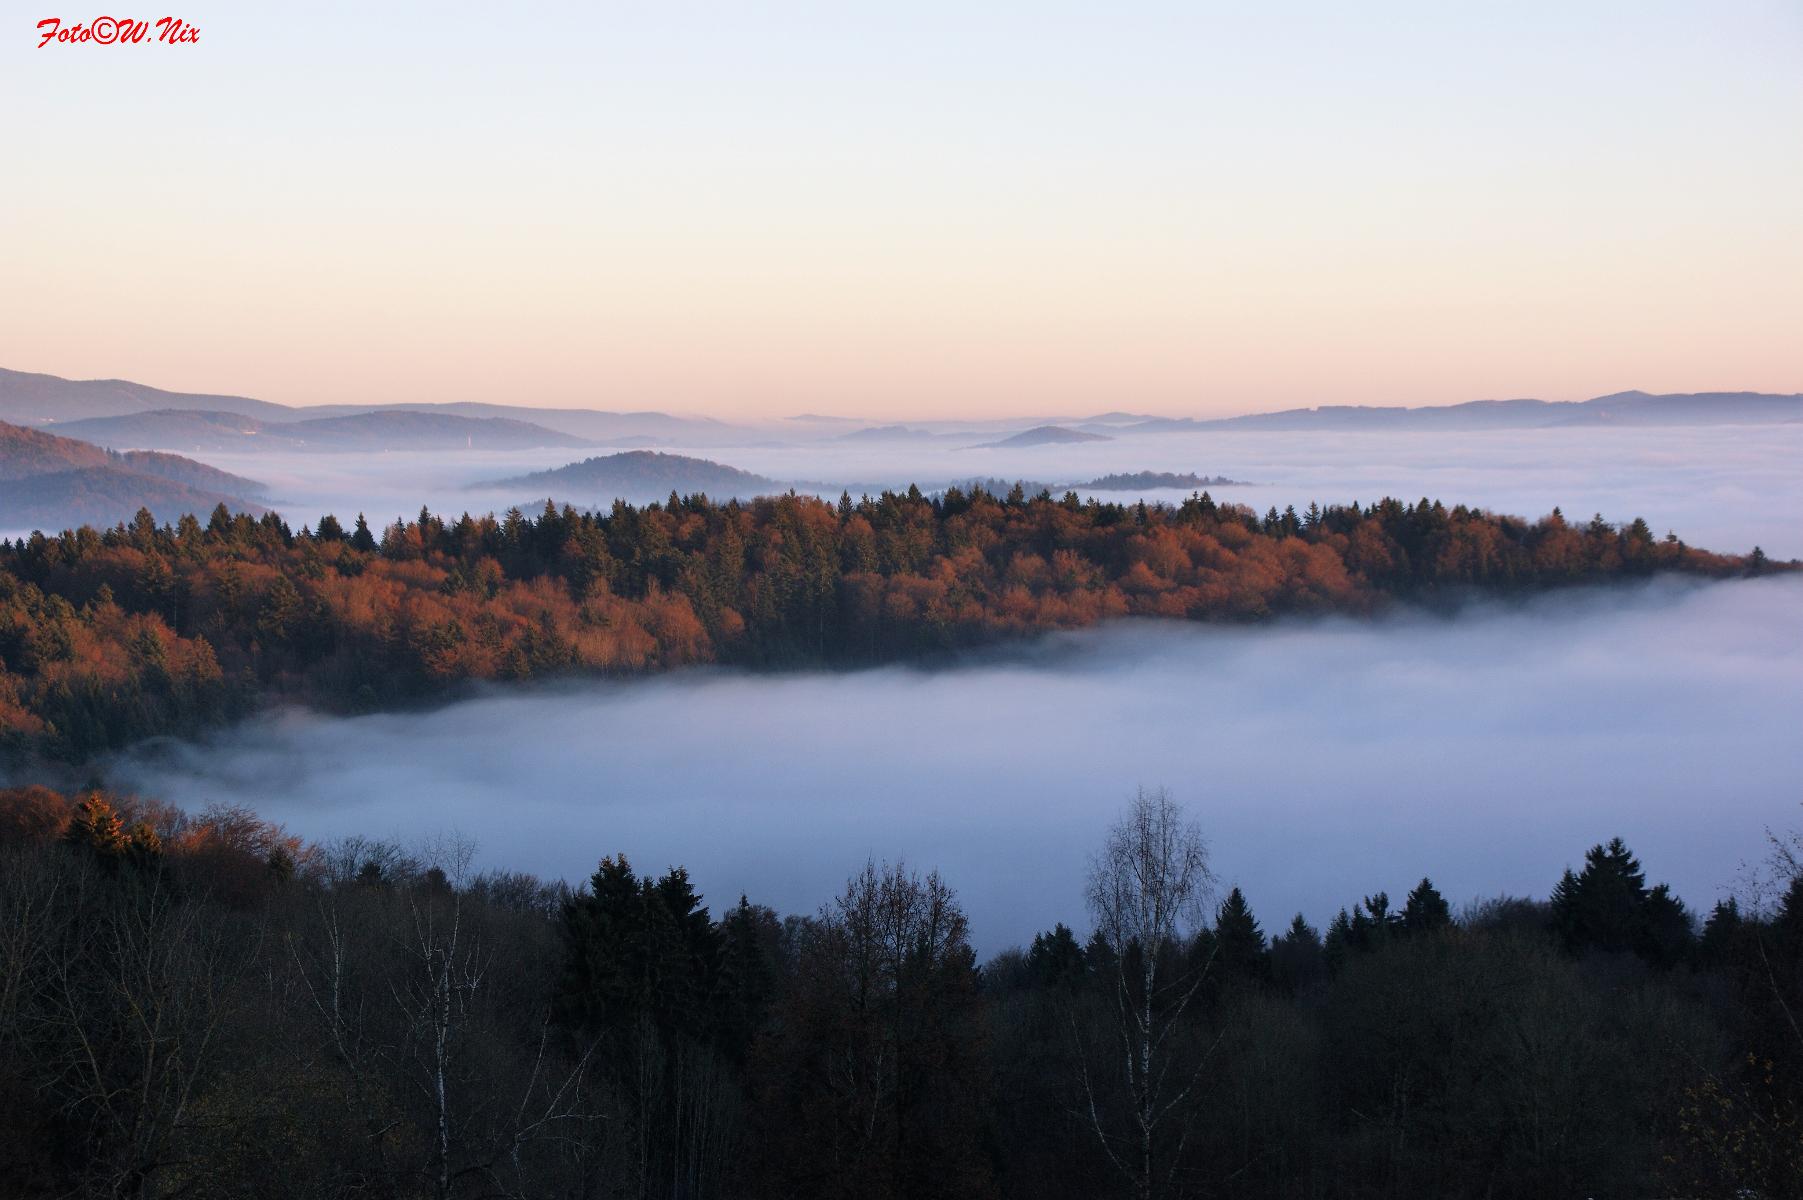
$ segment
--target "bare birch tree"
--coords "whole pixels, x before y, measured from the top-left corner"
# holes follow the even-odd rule
[[[1214,886],[1204,838],[1167,791],[1140,788],[1091,863],[1087,897],[1097,936],[1107,951],[1108,1022],[1119,1046],[1104,1058],[1079,1048],[1088,1118],[1109,1160],[1144,1200],[1169,1190],[1187,1135],[1187,1115],[1207,1058],[1184,1027],[1185,1013],[1200,988],[1208,965],[1183,953],[1190,934],[1200,923]],[[1125,1114],[1109,1112],[1124,1103]]]

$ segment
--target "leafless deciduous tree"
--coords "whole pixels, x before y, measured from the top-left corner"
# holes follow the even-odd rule
[[[1140,788],[1110,832],[1090,868],[1087,899],[1098,938],[1106,950],[1112,1051],[1097,1054],[1078,1043],[1088,1118],[1110,1161],[1143,1199],[1167,1191],[1187,1136],[1187,1117],[1207,1058],[1185,1023],[1185,1013],[1200,988],[1209,964],[1186,953],[1188,939],[1201,922],[1213,885],[1205,838],[1166,791]]]
[[[89,1124],[109,1153],[94,1153],[87,1168],[92,1189],[119,1196],[152,1197],[162,1193],[162,1175],[181,1162],[180,1144],[193,1122],[192,1102],[213,1064],[223,1027],[236,1017],[243,996],[238,986],[256,956],[255,942],[229,936],[224,926],[207,922],[199,906],[180,903],[160,876],[152,876],[130,889],[110,888],[98,869],[84,863],[74,878],[75,892],[65,925],[46,963],[40,1032],[53,1050],[46,1096]]]

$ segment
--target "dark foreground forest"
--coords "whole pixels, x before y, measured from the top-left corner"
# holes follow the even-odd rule
[[[1431,602],[1679,572],[1718,577],[1778,568],[1763,557],[1708,554],[1635,522],[1570,524],[1557,512],[1536,522],[1425,500],[1256,513],[1197,495],[1174,509],[976,490],[924,497],[916,490],[835,504],[793,495],[720,505],[699,496],[597,515],[548,506],[542,515],[396,521],[377,537],[360,518],[348,532],[332,517],[296,534],[273,513],[259,519],[218,508],[205,526],[192,517],[162,528],[145,512],[131,525],[0,543],[0,754],[77,761],[150,735],[190,734],[279,700],[349,712],[446,697],[472,681],[648,671],[711,661],[757,667],[848,665],[942,652],[1011,636],[1129,616],[1241,621],[1293,613],[1369,613],[1396,599]]]
[[[1032,941],[979,967],[951,880],[868,863],[817,914],[785,917],[744,899],[706,906],[681,869],[642,873],[613,856],[578,891],[520,874],[471,871],[469,848],[352,841],[309,847],[242,811],[181,812],[127,797],[0,791],[0,1193],[10,1197],[906,1197],[1782,1197],[1803,1195],[1803,841],[1777,838],[1765,872],[1700,920],[1617,842],[1594,847],[1540,899],[1503,898],[1453,909],[1431,882],[1359,899],[1319,932],[1299,916],[1262,929],[1250,896],[1214,888],[1200,834],[1163,793],[1140,794],[1097,843],[1086,908]]]

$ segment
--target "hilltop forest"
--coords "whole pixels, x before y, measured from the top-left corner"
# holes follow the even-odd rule
[[[295,533],[277,515],[213,514],[160,526],[145,512],[131,524],[0,543],[0,740],[9,754],[76,761],[149,735],[190,733],[281,699],[352,712],[444,696],[470,681],[535,679],[574,673],[637,673],[705,662],[761,667],[849,665],[950,651],[1007,637],[1133,616],[1233,622],[1307,613],[1370,613],[1397,599],[1424,603],[1674,572],[1717,577],[1775,568],[1762,556],[1715,555],[1654,534],[1644,522],[1569,524],[1558,511],[1536,522],[1427,500],[1256,512],[1196,494],[1178,507],[1109,504],[1014,491],[1006,496],[954,489],[928,499],[916,489],[833,504],[795,494],[720,505],[701,495],[592,515],[547,504],[541,516],[442,518],[427,512],[374,533],[361,516],[349,530],[331,516]]]

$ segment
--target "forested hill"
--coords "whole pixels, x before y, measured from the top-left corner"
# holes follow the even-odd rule
[[[632,500],[654,499],[671,492],[708,494],[749,498],[783,489],[771,479],[710,460],[655,451],[636,450],[595,457],[553,469],[476,485],[472,489],[539,489],[540,498],[548,493],[580,504],[599,497],[603,504],[617,497]]]
[[[125,519],[141,507],[171,517],[186,512],[204,512],[222,502],[236,508],[264,511],[245,498],[261,494],[265,485],[177,455],[150,451],[115,452],[87,442],[0,422],[0,529],[69,528],[85,523],[108,524]]]
[[[1711,554],[1653,534],[1643,522],[1569,524],[1557,513],[1535,522],[1422,500],[1257,514],[1198,495],[1175,508],[950,490],[930,499],[913,490],[834,504],[792,494],[723,506],[699,497],[593,515],[549,508],[539,517],[421,518],[374,534],[359,520],[350,533],[331,517],[297,535],[273,514],[258,519],[217,509],[206,526],[190,516],[171,529],[144,513],[131,525],[0,543],[0,736],[11,751],[75,759],[149,735],[191,732],[277,699],[296,699],[334,710],[365,709],[449,693],[466,681],[649,671],[685,664],[838,665],[892,659],[1127,616],[1243,621],[1287,613],[1370,612],[1395,597],[1423,598],[1455,591],[1515,592],[1673,571],[1719,577],[1775,568],[1763,558]]]

